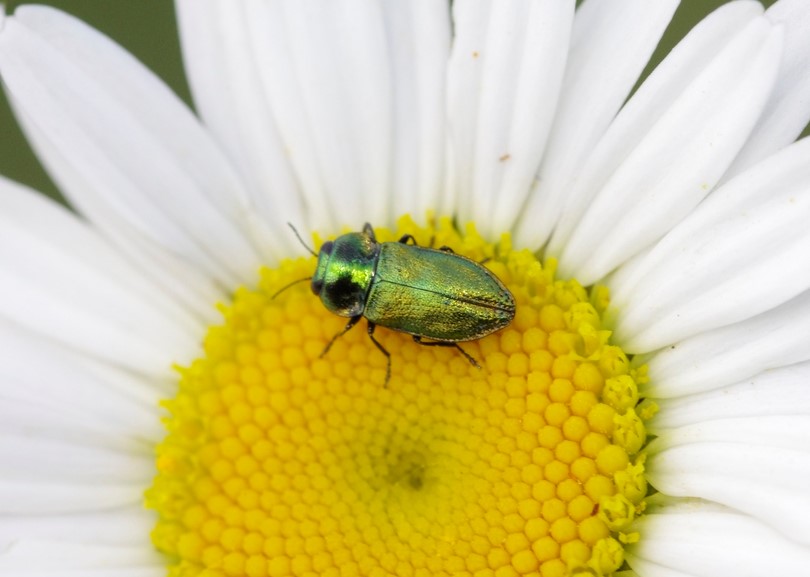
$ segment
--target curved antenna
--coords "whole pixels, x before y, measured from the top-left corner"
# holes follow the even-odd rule
[[[270,297],[271,300],[275,299],[281,293],[295,285],[302,282],[311,280],[313,277],[305,277],[307,278],[298,279],[284,286],[275,293]]]
[[[316,257],[318,256],[302,239],[299,233],[296,228],[291,224],[293,223],[287,222],[288,226],[290,227],[301,244],[309,253]],[[306,280],[308,279],[303,279]]]

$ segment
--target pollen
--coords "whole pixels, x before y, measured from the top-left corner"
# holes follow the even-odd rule
[[[528,251],[513,250],[507,234],[494,244],[484,241],[471,225],[459,232],[447,218],[422,228],[405,216],[395,230],[375,229],[379,242],[394,241],[410,233],[421,246],[447,246],[489,268],[513,292],[516,316],[506,329],[460,345],[481,367],[453,348],[420,345],[408,335],[378,327],[374,336],[391,357],[391,375],[386,385],[387,359],[370,339],[363,321],[327,346],[348,320],[329,313],[305,283],[291,284],[314,274],[314,257],[285,261],[276,269],[262,269],[257,287],[237,289],[230,303],[220,305],[223,322],[208,329],[201,358],[178,370],[177,396],[165,401],[167,435],[156,451],[156,475],[145,504],[158,513],[151,540],[166,557],[169,577],[505,576],[606,576],[623,569],[623,544],[638,541],[631,523],[644,510],[647,485],[644,476],[645,417],[652,412],[639,410],[638,386],[646,377],[611,340],[603,319],[610,298],[603,287],[582,288],[576,281],[556,278],[554,259],[542,261]]]

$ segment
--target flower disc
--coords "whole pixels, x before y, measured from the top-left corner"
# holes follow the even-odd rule
[[[470,226],[462,235],[446,220],[426,230],[403,218],[397,231],[375,229],[380,243],[412,233],[420,244],[451,247],[458,253],[486,264],[513,292],[518,308],[512,326],[480,340],[460,344],[483,368],[477,369],[454,348],[420,346],[408,336],[378,327],[375,335],[391,356],[391,380],[384,388],[386,359],[372,343],[362,325],[339,337],[325,356],[324,348],[347,320],[330,314],[302,282],[275,296],[281,287],[313,274],[314,258],[291,260],[262,271],[258,289],[238,289],[231,304],[221,306],[225,324],[208,330],[204,356],[182,370],[178,395],[166,402],[168,435],[157,451],[158,474],[146,502],[161,515],[152,540],[172,558],[170,575],[324,576],[351,575],[531,575],[610,574],[623,564],[622,544],[637,538],[621,532],[642,509],[646,488],[639,451],[645,439],[643,421],[636,413],[638,375],[602,325],[608,296],[603,288],[587,291],[575,281],[555,279],[553,261],[542,263],[528,251],[513,251],[506,236],[496,245],[485,243]]]

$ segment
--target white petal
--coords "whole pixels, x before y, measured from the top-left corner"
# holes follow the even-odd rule
[[[678,575],[701,577],[733,576],[738,577],[761,577],[765,575],[802,575],[810,563],[810,550],[794,542],[758,521],[744,515],[705,508],[697,504],[691,510],[667,510],[642,516],[638,521],[636,529],[641,532],[642,537],[638,544],[628,547],[626,559],[631,568],[644,577],[660,577]]]
[[[669,449],[688,445],[687,449],[695,448],[702,450],[699,444],[730,443],[744,445],[743,449],[754,449],[755,447],[778,448],[799,452],[810,452],[806,442],[810,435],[810,414],[794,414],[792,415],[759,415],[748,417],[718,418],[709,418],[702,422],[666,430],[656,429],[660,434],[650,444],[650,454],[659,454]],[[782,482],[796,488],[806,486],[800,477],[790,477]],[[662,412],[668,412],[667,401],[660,402]],[[810,460],[795,466],[810,467]],[[793,402],[802,403],[801,396]],[[770,476],[774,472],[768,471],[764,473]],[[668,461],[664,466],[673,466]]]
[[[762,14],[762,6],[753,2],[733,2],[725,5],[700,22],[672,51],[654,70],[620,112],[576,178],[574,190],[570,191],[564,211],[549,243],[549,250],[555,254],[560,253],[597,192],[611,176],[667,110],[672,107],[695,80],[696,75],[702,74],[713,60],[706,55],[715,55],[728,45],[753,20]]]
[[[34,438],[24,434],[12,435],[7,434],[0,438],[0,476],[6,480],[36,483],[44,479],[57,479],[63,483],[111,484],[122,483],[134,484],[140,483],[146,488],[154,474],[153,456],[147,453],[143,454],[125,453],[100,447],[82,446],[70,441],[56,439]]]
[[[792,142],[798,137],[810,118],[810,76],[807,72],[810,67],[810,4],[805,0],[781,0],[769,8],[766,15],[770,20],[783,26],[785,33],[785,48],[779,69],[777,81],[763,114],[748,141],[725,176],[727,180]]]
[[[424,219],[428,210],[436,211],[440,209],[445,181],[445,109],[446,103],[445,84],[451,37],[450,10],[447,3],[434,0],[386,0],[383,4],[392,79],[392,93],[394,110],[392,183],[388,191],[379,191],[392,197],[392,215],[411,214],[418,220]]]
[[[654,435],[675,428],[698,424],[714,419],[718,419],[765,416],[810,416],[810,397],[806,394],[807,384],[810,380],[810,363],[802,363],[797,365],[766,371],[748,380],[729,386],[705,392],[669,399],[658,404],[665,409],[659,413],[648,423],[649,431]]]
[[[667,431],[648,445],[647,478],[656,489],[669,496],[694,497],[716,502],[758,518],[793,539],[810,545],[810,521],[806,514],[810,507],[810,495],[807,490],[807,479],[810,475],[810,452],[805,444],[810,435],[810,418],[806,416],[759,417],[716,420]]]
[[[472,0],[453,3],[455,37],[448,73],[448,116],[450,145],[457,175],[454,207],[463,221],[473,220],[481,233],[491,238],[512,225],[527,196],[544,151],[561,85],[574,10],[574,2],[501,2]]]
[[[135,437],[132,431],[121,432],[122,426],[116,427],[111,419],[88,422],[88,417],[73,407],[56,408],[46,403],[41,404],[28,400],[20,400],[12,398],[3,398],[0,402],[0,436],[18,436],[22,434],[34,438],[59,439],[81,445],[108,447],[120,451],[138,454],[152,454],[156,443],[165,435],[165,430],[159,431],[157,415],[153,415],[153,425],[137,434],[148,439],[153,443]],[[19,386],[18,382],[12,381],[12,386]]]
[[[784,303],[810,287],[810,268],[802,265],[810,251],[810,154],[810,138],[790,146],[717,190],[649,252],[643,264],[635,263],[627,273],[620,271],[609,282],[614,304],[620,312],[614,335],[627,351],[642,353],[661,348],[706,331],[750,318]]]
[[[346,0],[324,3],[308,0],[294,0],[280,3],[255,2],[249,5],[249,29],[264,91],[271,104],[286,152],[299,178],[311,227],[335,231],[339,225],[359,227],[361,217],[373,222],[386,221],[390,212],[388,189],[391,175],[393,116],[393,98],[383,11],[379,4]]]
[[[152,548],[149,539],[149,534],[155,524],[155,513],[144,509],[141,503],[133,506],[105,511],[72,515],[49,515],[4,517],[0,527],[0,552],[17,540],[48,540],[101,545],[132,545],[141,541],[143,548]]]
[[[176,3],[178,21],[186,71],[198,110],[208,126],[223,144],[235,165],[239,167],[261,222],[265,226],[269,241],[261,246],[269,261],[303,250],[284,223],[291,222],[300,225],[305,224],[304,209],[296,178],[288,159],[260,80],[259,62],[254,55],[248,22],[250,18],[248,3],[184,0]]]
[[[649,2],[643,0],[585,1],[576,13],[564,79],[552,130],[535,185],[515,232],[516,245],[540,248],[548,239],[561,213],[567,197],[582,165],[621,107],[659,41],[678,4],[677,0]]]
[[[165,433],[159,423],[158,401],[174,388],[174,379],[161,383],[153,377],[143,377],[97,362],[14,328],[0,325],[0,349],[4,354],[0,370],[0,410],[4,413],[12,411],[0,424],[0,430],[16,434],[71,441],[81,444],[147,453]]]
[[[93,513],[86,513],[74,515],[51,515],[5,516],[0,524],[0,568],[11,561],[6,556],[10,548],[12,558],[26,550],[29,545],[23,545],[21,550],[13,550],[21,543],[49,542],[55,544],[57,548],[93,545],[97,547],[140,547],[145,553],[154,549],[149,539],[149,533],[155,524],[154,513],[146,511],[139,502],[137,505]],[[42,559],[30,559],[25,574],[31,575],[35,569],[43,570],[50,556],[46,556],[44,565]],[[65,569],[74,567],[71,562],[79,564],[82,556],[66,560]],[[155,554],[155,562],[160,558]]]
[[[90,543],[68,543],[39,540],[27,540],[10,546],[0,557],[0,571],[10,571],[9,575],[17,575],[21,574],[33,577],[62,577],[68,574],[72,577],[96,577],[101,574],[112,577],[159,577],[166,574],[166,561],[155,550],[142,546],[118,546],[98,545]]]
[[[317,127],[307,126],[305,115],[299,119],[301,100],[287,102],[288,94],[297,90],[298,75],[283,54],[293,49],[286,43],[286,30],[273,31],[281,24],[281,16],[263,3],[233,5],[225,3],[184,1],[177,4],[193,86],[197,86],[204,116],[244,164],[252,163],[244,170],[255,174],[260,186],[259,193],[280,195],[277,205],[289,200],[287,155],[302,173],[294,175],[309,200],[308,212],[323,213],[322,222],[332,217],[327,210],[328,198],[334,179],[328,174],[322,175],[323,183],[317,182],[318,173],[312,168],[314,145],[304,145],[308,140],[327,138]],[[381,5],[386,46],[380,55],[387,56],[386,71],[375,80],[382,87],[390,83],[393,132],[390,182],[368,193],[373,205],[391,201],[393,214],[411,213],[418,219],[424,218],[428,209],[437,209],[444,182],[445,71],[450,41],[449,6],[443,2],[421,0],[408,3],[388,0]],[[284,210],[276,211],[275,217],[305,225],[301,208]],[[285,126],[283,159],[274,158],[282,140],[277,126]],[[313,96],[318,107],[333,96],[325,93]],[[263,75],[272,75],[267,93],[260,81]],[[286,233],[281,246],[296,242],[293,236]],[[349,201],[344,208],[356,210],[357,206]],[[358,155],[368,156],[369,150],[357,150]],[[238,105],[231,104],[232,99],[248,101]],[[285,165],[277,169],[273,164],[281,161]],[[280,184],[272,183],[282,177],[286,180]],[[390,88],[376,91],[381,95]],[[361,166],[367,173],[372,167]],[[281,105],[283,112],[273,111]]]
[[[198,271],[228,287],[253,279],[260,260],[244,232],[249,226],[250,205],[233,170],[193,116],[159,80],[109,39],[64,13],[46,7],[24,6],[8,19],[0,38],[0,70],[22,125],[47,168],[69,198],[99,227],[131,254],[147,272],[168,258],[192,264]]]
[[[154,564],[150,566],[139,568],[125,567],[112,569],[104,568],[104,573],[105,577],[160,577],[166,575],[166,563],[155,560]],[[30,570],[31,559],[35,560],[43,554],[51,545],[45,542],[42,548],[27,552],[30,558],[29,560],[20,560],[19,567],[26,567],[25,577],[65,577],[64,569],[57,568],[53,569],[35,570]],[[98,566],[84,569],[70,571],[70,577],[98,577]]]
[[[669,567],[664,567],[654,562],[636,557],[630,554],[625,554],[625,559],[632,563],[633,571],[629,573],[629,577],[697,577],[697,574],[678,571]],[[622,572],[616,576],[623,575]]]
[[[130,484],[118,483],[104,483],[68,482],[57,480],[41,480],[35,483],[30,480],[10,480],[0,477],[0,492],[4,496],[0,503],[0,515],[27,515],[81,513],[99,511],[142,503],[145,486],[141,481]]]
[[[94,357],[154,376],[167,375],[174,361],[186,361],[197,352],[203,325],[146,282],[92,230],[63,208],[42,196],[4,179],[0,179],[0,317]]]
[[[645,388],[645,395],[656,397],[672,397],[716,389],[750,377],[768,369],[782,367],[810,360],[810,290],[781,306],[744,321],[713,330],[684,340],[640,360],[649,366],[650,383]]]
[[[164,559],[161,563],[157,558],[152,565],[134,568],[129,566],[125,567],[112,569],[104,568],[104,573],[105,577],[159,577],[166,575],[166,563]],[[24,574],[27,577],[65,577],[64,569],[57,568],[53,569],[50,568],[42,570],[30,570],[31,565],[31,561],[21,560],[18,566],[27,568]],[[70,577],[98,577],[98,566],[85,568],[77,570],[71,570]],[[47,549],[51,545],[47,543],[42,545],[42,549],[29,551],[30,559],[35,559],[43,554],[43,550]]]
[[[763,17],[750,19],[759,10],[757,4],[732,4],[693,30],[650,77],[625,106],[592,155],[572,191],[558,230],[554,234],[548,250],[559,257],[561,275],[577,277],[582,284],[591,284],[640,251],[656,242],[708,195],[743,146],[762,111],[773,86],[782,48],[782,32]],[[740,29],[738,21],[751,21]]]

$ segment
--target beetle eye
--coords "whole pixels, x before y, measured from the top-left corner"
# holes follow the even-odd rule
[[[313,279],[311,283],[311,288],[312,292],[316,295],[320,295],[323,285],[323,281],[319,279],[320,280],[315,280]]]
[[[321,246],[319,252],[319,258],[322,254],[331,255],[333,249],[333,245],[334,245],[333,241],[325,241]]]

